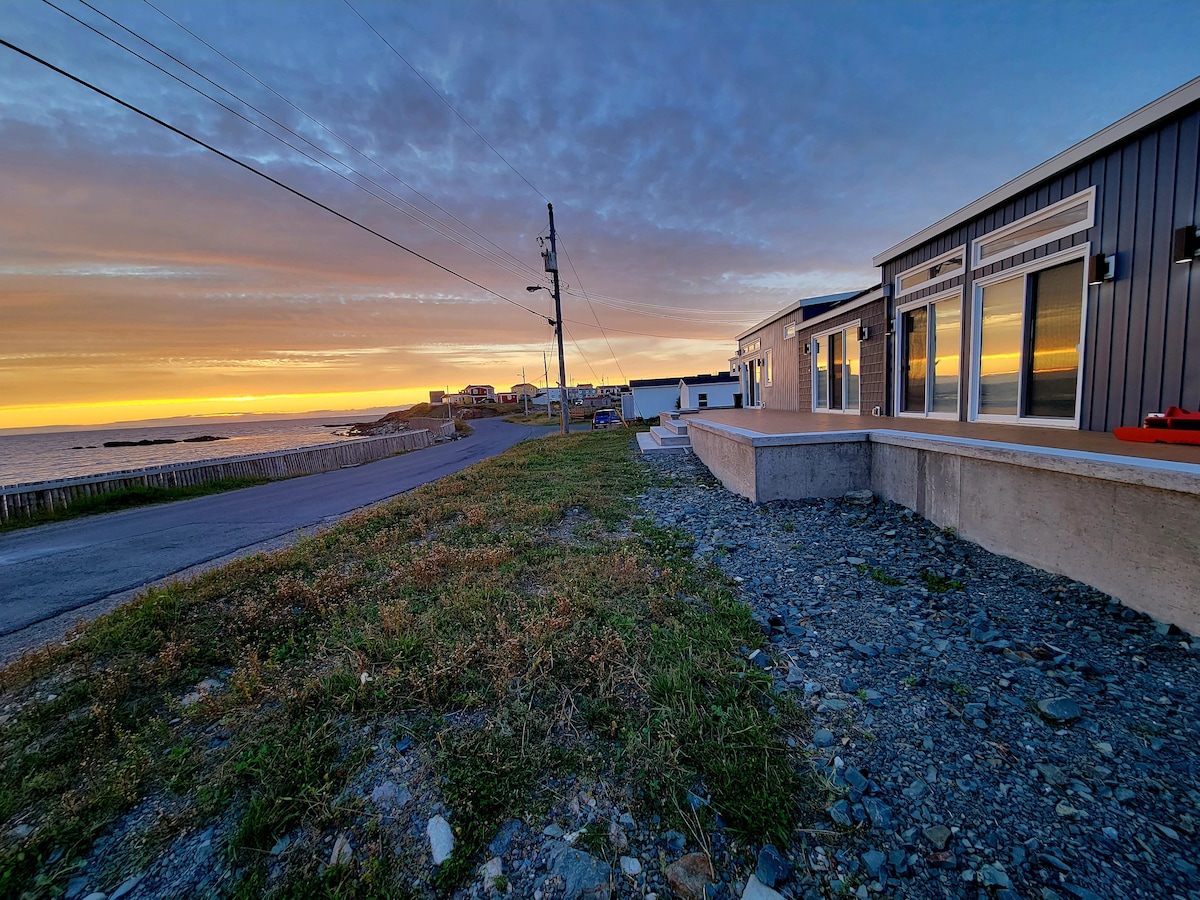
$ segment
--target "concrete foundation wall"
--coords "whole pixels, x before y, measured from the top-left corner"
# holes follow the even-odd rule
[[[185,463],[32,484],[17,485],[0,491],[0,522],[33,516],[40,512],[61,509],[75,500],[135,487],[185,487],[232,478],[282,478],[318,473],[378,460],[398,453],[428,447],[433,439],[429,431],[422,429],[392,435],[342,442],[295,450],[278,451],[219,460]]]
[[[694,452],[727,488],[754,501],[839,496],[846,491],[869,488],[879,496],[908,507],[940,527],[952,527],[958,535],[989,550],[1086,583],[1155,618],[1200,634],[1200,467],[931,437],[886,431],[837,434],[763,435],[702,421],[689,422]]]

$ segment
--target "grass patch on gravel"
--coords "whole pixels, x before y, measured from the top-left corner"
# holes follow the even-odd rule
[[[582,776],[630,788],[639,807],[694,831],[712,824],[687,806],[687,791],[708,797],[729,827],[749,840],[785,842],[798,815],[802,786],[786,734],[802,725],[799,711],[772,693],[770,676],[746,664],[741,650],[761,645],[762,632],[719,573],[693,563],[689,539],[638,519],[632,498],[647,487],[646,469],[632,456],[628,432],[610,431],[540,439],[361,514],[286,551],[244,559],[189,582],[153,590],[84,628],[69,646],[27,656],[0,673],[0,835],[27,825],[28,835],[0,843],[0,896],[50,897],[65,887],[101,835],[130,810],[151,804],[181,811],[153,830],[157,848],[208,823],[228,823],[221,849],[245,896],[380,896],[428,875],[421,867],[428,846],[393,835],[353,783],[380,751],[379,733],[410,735],[457,832],[454,854],[423,892],[446,892],[472,874],[500,822],[549,808],[555,780]],[[327,867],[329,835],[348,834],[355,849],[350,861]],[[286,834],[300,851],[282,856],[283,875],[268,874],[268,850]],[[104,864],[127,875],[141,870],[144,862],[116,856]]]

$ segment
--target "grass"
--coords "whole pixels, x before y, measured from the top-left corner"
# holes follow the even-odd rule
[[[904,579],[890,574],[881,567],[873,566],[866,563],[862,563],[857,566],[858,571],[862,574],[866,574],[873,580],[885,586],[901,586],[906,583]]]
[[[273,479],[238,478],[234,479],[223,479],[193,486],[170,488],[136,486],[96,496],[80,498],[61,508],[50,511],[39,511],[36,515],[23,518],[14,518],[0,524],[0,533],[23,528],[32,527],[85,516],[112,512],[130,508],[194,498],[263,484]]]
[[[0,844],[0,896],[47,898],[60,893],[100,836],[132,810],[149,811],[156,825],[105,858],[105,867],[129,875],[180,834],[216,823],[241,896],[403,896],[450,892],[476,871],[487,843],[505,818],[543,815],[564,780],[602,780],[632,793],[637,810],[694,833],[711,826],[714,808],[733,831],[750,842],[786,841],[806,795],[788,736],[805,727],[800,712],[772,692],[769,676],[746,664],[738,648],[761,646],[762,634],[719,572],[693,563],[687,537],[637,520],[631,500],[648,486],[645,470],[632,456],[627,432],[610,431],[540,439],[361,514],[284,552],[247,558],[190,582],[153,590],[84,628],[68,646],[27,656],[0,673],[0,707],[12,716],[0,729],[0,835],[23,823],[34,829],[27,839]],[[401,826],[372,813],[355,781],[383,760],[379,733],[413,737],[413,758],[449,808],[457,837],[454,855],[423,888],[419,848],[405,843]],[[326,837],[345,832],[356,849],[352,861],[328,869]],[[285,834],[293,838],[282,876],[270,875],[267,851]],[[180,699],[204,678],[220,680],[222,688],[186,707]],[[690,789],[712,800],[696,814],[685,799]]]

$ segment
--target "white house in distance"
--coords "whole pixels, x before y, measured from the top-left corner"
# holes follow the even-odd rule
[[[703,397],[704,408],[731,407],[735,405],[734,395],[740,390],[737,378],[727,373],[693,375],[681,378],[634,379],[630,381],[631,393],[622,395],[622,415],[627,419],[634,418],[649,419],[659,416],[662,412],[677,409],[702,408],[698,405]],[[688,402],[683,402],[685,390]]]

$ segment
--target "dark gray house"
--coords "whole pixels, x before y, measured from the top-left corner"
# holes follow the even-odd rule
[[[1200,165],[1200,82],[1197,78],[873,258],[882,271],[890,334],[887,349],[891,378],[885,414],[1053,426],[1098,431],[1140,424],[1145,415],[1173,405],[1200,408],[1200,264],[1198,169]]]

